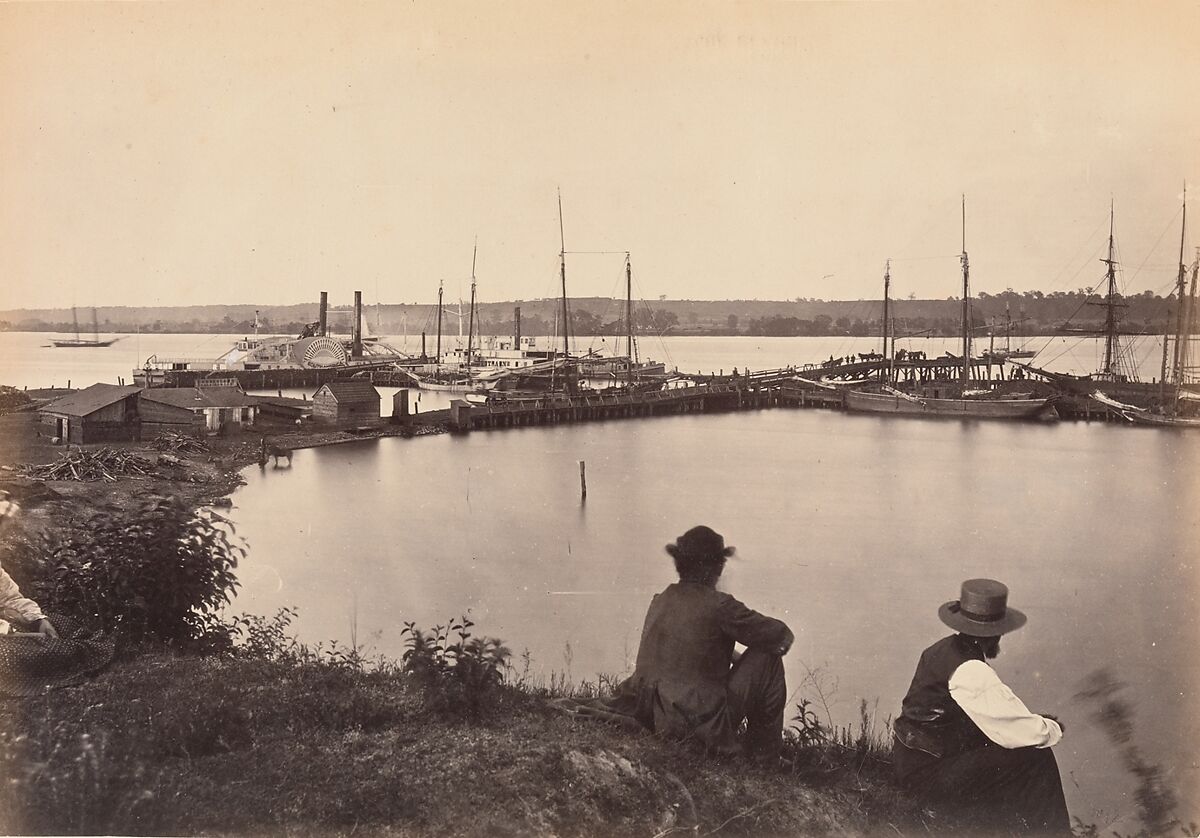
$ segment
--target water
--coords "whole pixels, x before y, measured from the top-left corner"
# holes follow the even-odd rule
[[[1061,715],[1069,735],[1058,751],[1073,812],[1101,823],[1132,810],[1131,789],[1102,733],[1072,697],[1085,675],[1106,666],[1128,683],[1138,710],[1137,742],[1182,791],[1198,786],[1193,746],[1200,738],[1196,700],[1200,623],[1195,612],[1200,533],[1193,513],[1200,498],[1200,436],[1095,424],[1018,425],[887,419],[814,411],[778,411],[662,418],[373,442],[299,452],[291,469],[249,469],[232,514],[252,546],[236,607],[263,614],[298,605],[306,639],[348,641],[352,623],[371,650],[397,656],[403,619],[427,626],[468,611],[483,632],[531,653],[537,675],[557,670],[579,678],[630,671],[646,604],[674,575],[662,546],[693,524],[708,523],[739,547],[724,586],[753,607],[787,620],[799,638],[787,661],[791,687],[816,698],[802,682],[805,668],[821,668],[837,684],[832,709],[836,722],[852,722],[863,697],[882,715],[895,713],[921,649],[945,633],[935,612],[966,577],[989,576],[1006,580],[1030,625],[1007,638],[996,668],[1033,709]],[[587,460],[588,500],[579,501],[577,460]]]
[[[127,335],[111,346],[74,349],[52,347],[50,333],[0,332],[0,383],[18,387],[85,386],[98,381],[117,384],[119,377],[132,384],[132,373],[152,355],[163,357],[216,358],[244,335],[196,334],[151,334]],[[668,367],[687,372],[730,372],[732,368],[771,369],[880,349],[879,338],[825,337],[708,337],[677,336],[641,340],[641,356],[665,362]],[[1102,366],[1103,340],[1058,337],[1029,339],[1029,345],[1040,353],[1031,363],[1059,372],[1082,374],[1094,372]],[[1153,335],[1137,339],[1131,353],[1144,381],[1160,374],[1161,340]],[[960,342],[950,338],[922,338],[897,341],[897,347],[924,350],[931,359],[948,351],[959,353]],[[417,354],[421,348],[420,335],[382,338],[402,351]],[[613,338],[580,338],[573,347],[578,351],[608,347]],[[448,395],[425,392],[422,399],[432,400],[426,410],[448,403]],[[986,341],[978,341],[976,349],[986,348]],[[444,348],[454,345],[448,337]]]
[[[1048,425],[907,420],[797,409],[672,417],[367,442],[297,452],[292,468],[249,468],[231,514],[251,546],[234,610],[270,615],[283,605],[300,608],[299,632],[306,641],[349,640],[354,623],[360,643],[392,657],[402,653],[402,620],[428,626],[469,610],[480,631],[531,653],[535,673],[565,672],[577,679],[630,671],[648,598],[675,578],[663,545],[697,522],[711,525],[739,548],[723,586],[753,607],[787,620],[799,638],[787,662],[791,689],[816,699],[804,668],[821,669],[835,722],[851,722],[863,697],[883,716],[895,714],[920,650],[945,633],[935,611],[970,576],[992,576],[1010,584],[1013,604],[1030,615],[1028,627],[1005,638],[996,669],[1033,710],[1060,714],[1068,733],[1057,752],[1073,814],[1129,831],[1133,789],[1113,750],[1073,695],[1085,675],[1106,666],[1125,682],[1137,709],[1136,741],[1148,759],[1161,763],[1186,802],[1183,815],[1200,818],[1200,774],[1193,754],[1200,737],[1197,592],[1200,560],[1200,434],[1067,422]],[[775,367],[873,348],[869,339],[673,338],[644,352],[686,370]],[[111,346],[44,367],[44,354],[13,353],[32,344],[29,335],[0,335],[0,381],[33,386],[128,376],[129,358],[109,368]],[[187,340],[228,341],[210,336],[142,336],[140,353],[191,354]],[[1052,366],[1081,373],[1097,367],[1098,342],[1088,342]],[[1151,342],[1142,350],[1143,375],[1154,374],[1160,352]],[[587,461],[588,501],[579,502],[578,460]],[[954,342],[915,343],[936,355]]]

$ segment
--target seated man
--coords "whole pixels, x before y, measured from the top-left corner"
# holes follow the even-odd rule
[[[795,639],[785,623],[758,613],[715,587],[734,548],[725,546],[723,537],[706,526],[696,526],[667,546],[680,579],[652,599],[644,622],[634,675],[619,685],[613,697],[578,711],[634,717],[645,728],[672,738],[694,740],[715,754],[747,754],[769,762],[778,757],[782,742],[783,715],[787,698],[782,659]],[[748,723],[744,741],[738,741],[736,734],[743,719]],[[735,642],[748,648],[740,657],[735,656]]]
[[[923,651],[894,729],[893,763],[898,782],[920,800],[952,805],[971,819],[971,826],[992,834],[1072,835],[1059,772],[1051,748],[1062,739],[1062,726],[1054,717],[1032,714],[984,661],[998,656],[1000,636],[1023,626],[1026,616],[1007,605],[1008,589],[1001,583],[987,579],[971,579],[962,584],[960,600],[946,603],[939,610],[939,619],[959,633],[944,638]]]
[[[86,675],[106,665],[116,652],[113,641],[90,635],[74,620],[57,614],[52,622],[35,601],[23,596],[16,582],[0,566],[0,696],[32,696],[51,688],[76,683]],[[20,508],[0,490],[0,534],[5,534]]]

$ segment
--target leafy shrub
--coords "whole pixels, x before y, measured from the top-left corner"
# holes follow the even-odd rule
[[[441,715],[452,717],[478,719],[489,709],[488,701],[502,681],[510,650],[494,638],[474,638],[469,631],[474,624],[465,616],[444,626],[435,626],[430,633],[425,633],[412,622],[405,622],[402,634],[406,635],[407,648],[402,658],[403,671],[413,677],[421,688],[426,708]]]
[[[84,527],[50,549],[49,602],[57,609],[96,621],[100,629],[117,631],[131,640],[156,639],[171,642],[228,642],[228,628],[221,625],[217,613],[238,586],[234,570],[246,551],[232,536],[232,524],[213,512],[192,510],[181,498],[145,495],[129,514],[105,510],[93,515]]]
[[[315,662],[317,655],[310,649],[299,642],[291,632],[291,624],[298,612],[296,608],[284,607],[278,610],[274,616],[268,619],[260,615],[245,614],[232,618],[228,624],[231,636],[235,638],[236,645],[231,651],[238,656],[278,663],[296,665]]]
[[[796,706],[797,714],[793,717],[792,722],[785,731],[785,741],[797,748],[813,747],[822,743],[828,738],[809,699],[802,697]]]

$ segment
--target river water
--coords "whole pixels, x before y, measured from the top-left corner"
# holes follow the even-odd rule
[[[1124,696],[1135,706],[1135,742],[1149,761],[1161,764],[1191,818],[1200,817],[1199,614],[1200,595],[1200,434],[1071,422],[1039,424],[913,420],[779,409],[371,441],[297,452],[291,468],[250,468],[234,498],[233,519],[250,546],[234,610],[270,615],[285,605],[299,608],[298,631],[309,642],[356,639],[371,652],[399,656],[403,620],[426,626],[468,612],[480,633],[501,638],[517,653],[528,649],[535,677],[561,672],[575,679],[630,672],[647,602],[675,577],[662,546],[698,522],[713,526],[738,548],[722,585],[752,607],[787,620],[799,638],[786,663],[794,696],[821,699],[805,671],[814,670],[835,723],[853,722],[862,698],[882,717],[895,714],[921,649],[947,632],[935,615],[965,577],[988,576],[1005,581],[1030,624],[1005,639],[996,670],[1034,710],[1059,714],[1068,732],[1057,753],[1073,815],[1129,830],[1134,784],[1076,693],[1085,677],[1103,667],[1128,685]],[[778,367],[871,348],[878,342],[846,339],[673,338],[647,353],[683,370]],[[120,372],[91,349],[44,352],[86,352],[89,358],[51,367],[0,352],[0,383],[41,386],[128,377],[131,354],[122,349]],[[1056,349],[1055,369],[1084,372],[1099,366],[1096,342]],[[155,336],[160,354],[191,354],[190,344],[213,336]],[[1156,374],[1158,348],[1142,348],[1143,376]],[[34,337],[0,334],[0,346],[22,350]],[[588,498],[580,501],[579,460],[587,462]],[[914,343],[934,356],[954,343]],[[436,407],[437,394],[426,393],[423,409]],[[152,338],[140,337],[142,358]]]

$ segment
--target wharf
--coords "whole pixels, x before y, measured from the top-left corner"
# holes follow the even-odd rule
[[[813,380],[820,376],[846,380],[879,371],[880,363],[868,361],[831,367],[814,365],[731,375],[687,375],[688,385],[654,391],[602,390],[576,394],[515,397],[478,404],[456,399],[449,410],[408,416],[409,427],[441,425],[455,432],[679,414],[720,412],[781,407],[844,410],[843,390],[824,387]],[[1111,412],[1082,393],[1070,393],[1050,382],[1031,378],[1017,379],[991,374],[996,364],[979,363],[979,377],[973,383],[974,387],[999,391],[1028,390],[1040,397],[1055,397],[1055,405],[1062,419],[1092,421],[1115,421]],[[952,387],[957,383],[947,375],[953,373],[952,359],[938,358],[895,365],[898,377],[936,388],[941,381]]]
[[[842,395],[798,382],[788,373],[780,376],[728,379],[656,391],[606,393],[601,391],[571,396],[550,396],[514,399],[479,405],[456,399],[452,404],[448,416],[450,430],[461,431],[555,424],[584,421],[768,408],[781,406],[841,408]],[[427,415],[413,417],[414,422],[427,423],[434,417]]]

